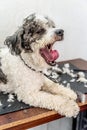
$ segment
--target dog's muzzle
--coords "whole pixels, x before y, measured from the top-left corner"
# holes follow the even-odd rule
[[[41,55],[45,60],[48,64],[53,65],[54,65],[55,61],[59,56],[59,54],[58,50],[53,50],[52,47],[54,43],[49,43],[49,44],[45,46],[45,47],[40,49],[40,53]],[[62,29],[58,29],[56,30],[55,31],[56,38],[55,42],[58,41],[62,40],[63,39],[64,31]]]

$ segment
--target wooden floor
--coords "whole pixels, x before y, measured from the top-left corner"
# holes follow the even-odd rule
[[[33,127],[49,122],[60,118],[62,118],[64,117],[58,114],[58,113],[54,111],[50,111],[46,109],[35,108],[31,108],[29,109],[23,110],[16,112],[11,113],[3,115],[0,116],[0,130],[23,130]],[[86,69],[87,71],[87,61],[85,61],[81,59],[77,59],[73,60],[68,61],[81,69]],[[82,111],[87,109],[87,103],[81,104],[83,103],[78,103],[79,107],[80,105],[80,110]]]

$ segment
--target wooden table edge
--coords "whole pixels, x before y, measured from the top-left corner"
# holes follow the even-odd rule
[[[13,130],[19,130],[19,128],[23,128],[23,129],[30,128],[46,123],[48,123],[48,122],[64,117],[60,115],[56,112],[54,111],[47,111],[47,112],[40,114],[39,114],[35,116],[30,117],[25,119],[19,120],[11,123],[5,124],[1,126],[0,125],[0,130],[9,130],[7,129],[11,130],[9,129]],[[22,126],[23,124],[23,127]],[[18,126],[18,129],[17,128]]]

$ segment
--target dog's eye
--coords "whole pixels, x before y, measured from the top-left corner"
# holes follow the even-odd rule
[[[55,28],[55,25],[52,25],[52,28]]]
[[[36,33],[39,34],[43,34],[45,31],[45,29],[39,29],[39,31],[38,29]]]

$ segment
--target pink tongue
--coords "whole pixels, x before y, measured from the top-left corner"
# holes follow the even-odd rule
[[[48,51],[48,49],[44,48],[43,47],[40,51],[40,53],[44,59],[48,62],[51,62],[56,60],[59,56],[59,54],[57,50],[52,50]]]
[[[51,50],[50,53],[54,61],[59,57],[59,54],[57,50]]]

